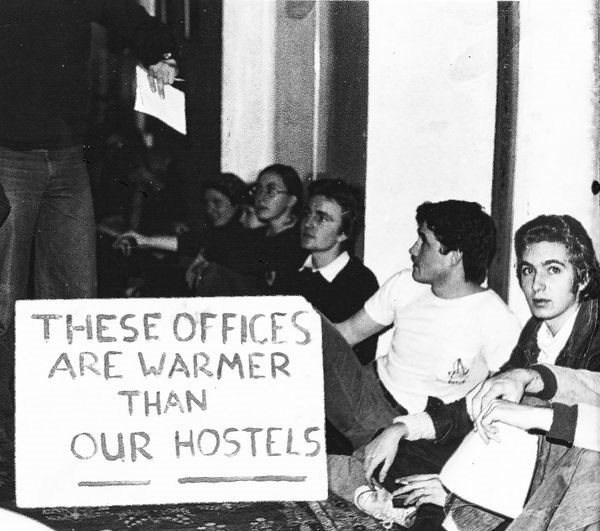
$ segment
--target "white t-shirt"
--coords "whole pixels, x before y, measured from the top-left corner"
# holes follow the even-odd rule
[[[385,326],[393,324],[393,336],[388,353],[378,359],[378,373],[381,381],[398,402],[412,414],[425,410],[428,396],[435,396],[448,403],[459,399],[491,373],[498,370],[508,359],[517,342],[521,327],[517,318],[496,293],[490,290],[454,299],[443,299],[434,295],[430,285],[415,282],[409,269],[394,275],[366,302],[364,308],[371,319]]]

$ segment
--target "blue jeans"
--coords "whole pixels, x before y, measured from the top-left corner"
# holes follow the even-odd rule
[[[600,525],[600,452],[573,447],[569,448],[552,444],[543,439],[539,447],[536,471],[532,484],[532,494],[527,503],[522,514],[507,528],[515,531],[543,530],[556,531],[573,531],[583,529],[598,529]]]
[[[379,430],[388,426],[396,416],[406,414],[406,410],[394,400],[384,389],[375,372],[375,362],[366,366],[361,364],[357,356],[331,322],[322,316],[322,343],[325,393],[325,407],[327,419],[350,441],[355,449],[369,442]]]
[[[11,211],[0,231],[0,394],[0,399],[12,399],[12,393],[7,391],[12,384],[14,372],[14,309],[16,300],[26,298],[28,294],[29,273],[33,272],[33,295],[37,298],[49,299],[94,297],[96,292],[95,225],[89,180],[81,146],[55,150],[16,151],[0,146],[0,180],[11,206]]]
[[[600,529],[600,453],[575,447],[569,448],[549,443],[545,438],[540,438],[536,468],[530,491],[530,496],[522,513],[506,527],[508,521],[503,518],[455,497],[450,508],[452,516],[459,529],[466,531],[492,531],[500,528],[512,531],[584,531]]]

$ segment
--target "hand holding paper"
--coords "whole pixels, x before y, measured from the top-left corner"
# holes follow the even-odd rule
[[[165,99],[164,86],[167,85],[172,85],[175,80],[175,76],[177,75],[177,64],[175,60],[170,57],[170,54],[166,54],[168,55],[161,61],[149,67],[148,72],[148,79],[150,86],[152,92],[158,92],[161,98]]]
[[[136,99],[134,109],[157,118],[177,131],[186,135],[185,100],[185,96],[183,92],[169,85],[163,85],[164,95],[163,99],[155,87],[153,91],[149,81],[147,71],[138,65],[136,68]]]
[[[482,383],[469,392],[466,397],[467,407],[470,418],[474,421],[479,417],[481,413],[487,409],[492,401],[500,398],[516,403],[520,402],[528,385],[532,379],[531,371],[524,369],[515,369],[492,377]]]

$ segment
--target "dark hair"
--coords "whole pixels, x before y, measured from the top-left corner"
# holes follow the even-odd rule
[[[325,178],[314,181],[309,185],[308,192],[309,199],[315,196],[320,195],[339,204],[342,211],[342,219],[341,232],[347,236],[347,240],[344,241],[342,245],[344,249],[352,249],[358,232],[361,226],[363,209],[361,192],[358,188],[338,179]]]
[[[575,276],[573,289],[575,293],[580,285],[587,283],[579,295],[579,299],[596,298],[600,297],[600,266],[596,257],[591,239],[582,224],[576,219],[568,215],[541,215],[526,223],[517,230],[515,236],[515,251],[518,261],[521,261],[523,254],[528,246],[536,243],[545,242],[561,243],[566,247],[570,262],[575,270]],[[517,278],[521,283],[521,270],[517,267]]]
[[[204,190],[213,189],[225,195],[235,207],[241,204],[243,194],[246,190],[246,184],[236,175],[232,173],[221,173],[218,178],[208,181],[204,186]]]
[[[461,251],[465,280],[479,284],[485,280],[487,271],[496,251],[496,229],[492,219],[478,203],[455,200],[449,200],[436,203],[427,202],[420,205],[417,209],[416,220],[419,225],[425,223],[442,245],[442,252],[446,254],[451,251],[456,250]]]
[[[304,192],[303,183],[295,169],[291,166],[280,164],[275,164],[268,166],[259,172],[258,179],[264,174],[268,172],[276,173],[281,179],[289,195],[296,197],[296,203],[292,208],[291,213],[298,217],[302,215]]]
[[[241,205],[249,205],[254,206],[256,183],[257,182],[247,183],[245,189],[241,197]]]

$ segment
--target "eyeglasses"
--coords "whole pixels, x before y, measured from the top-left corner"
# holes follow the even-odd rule
[[[330,223],[334,221],[332,217],[327,214],[318,211],[316,212],[312,212],[309,210],[305,210],[303,217],[303,222],[306,223],[312,221],[318,225],[325,223]]]
[[[255,196],[265,195],[269,197],[273,197],[277,195],[289,195],[289,191],[277,189],[276,184],[267,184],[265,187],[257,186],[250,190],[251,195]]]

